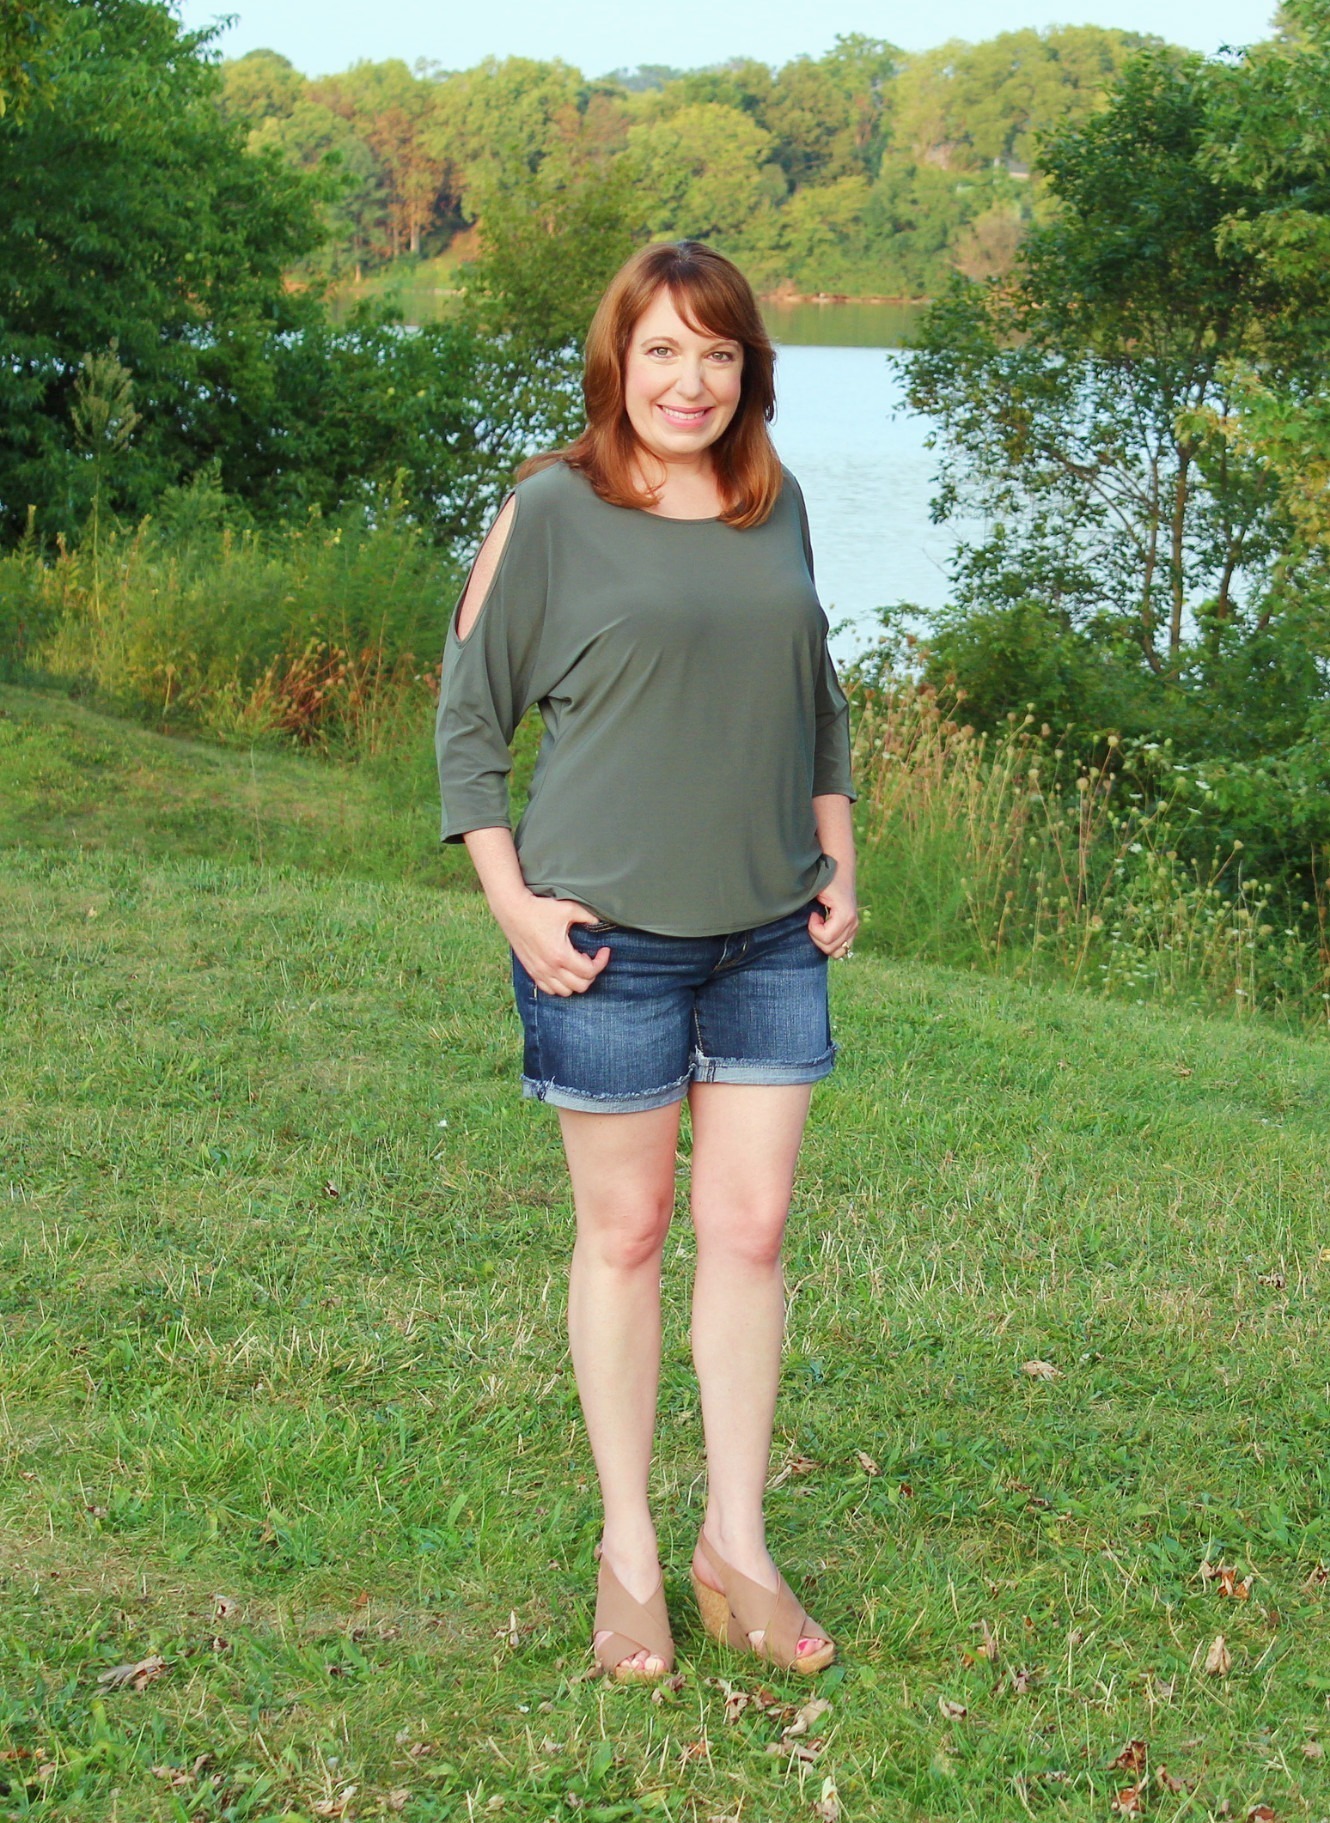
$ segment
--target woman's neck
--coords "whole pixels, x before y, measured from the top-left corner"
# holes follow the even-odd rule
[[[677,518],[710,518],[720,515],[725,505],[709,454],[705,454],[695,461],[689,463],[662,460],[650,454],[639,465],[639,477],[645,489],[654,495],[653,505],[648,509],[662,516]]]

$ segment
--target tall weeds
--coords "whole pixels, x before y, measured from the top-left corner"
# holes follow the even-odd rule
[[[855,754],[870,942],[897,953],[1069,983],[1101,993],[1245,1015],[1276,1011],[1326,1029],[1330,1020],[1330,976],[1325,904],[1279,905],[1272,885],[1245,872],[1241,842],[1200,862],[1179,857],[1195,788],[1194,771],[1159,744],[1124,747],[1110,736],[1093,766],[1076,762],[1033,717],[1015,718],[993,739],[963,721],[961,700],[942,701],[927,687],[903,684],[860,690]]]
[[[227,526],[188,496],[174,519],[114,530],[44,560],[31,543],[0,561],[0,643],[7,673],[43,676],[163,730],[189,727],[225,740],[287,742],[357,757],[377,756],[425,721],[458,574],[450,561],[424,542],[387,500],[377,513],[349,515],[331,525],[317,516],[275,535]]]

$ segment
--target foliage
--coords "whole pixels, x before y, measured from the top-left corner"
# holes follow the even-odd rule
[[[253,411],[273,343],[314,320],[313,303],[286,290],[283,271],[316,243],[320,228],[308,185],[275,156],[245,156],[242,128],[224,121],[215,104],[217,72],[199,56],[208,35],[183,32],[168,7],[150,0],[96,0],[95,4],[62,6],[50,60],[51,92],[34,100],[22,118],[0,120],[0,183],[9,199],[0,320],[0,525],[12,538],[35,504],[40,528],[73,527],[88,511],[98,480],[92,452],[78,444],[70,424],[82,362],[111,350],[132,377],[140,424],[115,463],[112,503],[118,511],[139,512],[231,438],[236,418]]]
[[[1280,41],[1218,65],[1153,49],[1138,54],[1100,115],[1049,140],[1041,154],[1057,210],[1027,238],[1012,282],[957,287],[931,310],[919,351],[908,358],[910,401],[937,418],[942,456],[936,515],[983,517],[987,534],[961,546],[951,603],[930,638],[925,675],[959,682],[977,725],[992,728],[1029,703],[1089,753],[1105,730],[1166,741],[1222,778],[1201,826],[1247,843],[1293,905],[1310,895],[1315,856],[1330,839],[1330,764],[1324,744],[1330,604],[1322,495],[1325,358],[1330,351],[1330,262],[1321,256],[1330,224],[1330,192],[1312,149],[1330,97],[1330,67],[1319,25],[1297,44]]]
[[[60,0],[7,0],[0,12],[0,117],[19,115],[35,100],[49,93],[49,61],[53,47],[52,39],[61,19]]]
[[[648,225],[653,235],[674,238],[691,237],[733,246],[743,237],[760,241],[765,227],[763,169],[773,144],[772,136],[741,110],[714,103],[693,103],[662,118],[633,126],[628,137],[633,170],[653,210]]]
[[[108,521],[138,522],[170,490],[206,473],[250,518],[268,524],[368,505],[392,493],[434,540],[475,539],[523,456],[567,429],[569,381],[471,320],[432,325],[408,336],[391,309],[362,310],[340,327],[330,325],[317,289],[293,290],[284,269],[313,251],[323,230],[319,210],[347,208],[344,123],[335,111],[293,93],[290,70],[272,59],[246,60],[247,85],[205,61],[206,34],[183,33],[168,8],[152,0],[98,0],[63,20],[53,91],[19,118],[0,121],[0,176],[17,197],[0,301],[0,525],[12,543],[30,523],[47,546],[90,523],[94,547]],[[294,172],[280,150],[312,131],[318,176]],[[587,230],[604,258],[615,254],[598,191]],[[370,86],[377,105],[413,79],[403,70],[395,88],[382,73]],[[516,301],[523,313],[539,301],[527,294]],[[549,279],[567,283],[567,261]]]
[[[514,57],[451,73],[385,61],[293,88],[291,66],[267,51],[224,66],[226,108],[252,125],[254,145],[277,147],[305,171],[335,152],[344,181],[339,203],[329,210],[317,268],[342,275],[414,252],[433,256],[452,241],[469,252],[471,227],[493,248],[512,227],[511,214],[541,217],[560,182],[544,165],[571,167],[615,192],[635,186],[632,231],[715,237],[736,252],[763,286],[908,295],[935,291],[953,270],[1007,272],[1022,231],[1040,210],[1041,178],[1031,166],[1034,133],[1067,115],[1080,118],[1093,111],[1136,38],[1087,27],[1003,34],[989,42],[911,56],[863,34],[841,37],[822,58],[797,57],[779,69],[746,57],[691,71],[657,70],[590,81],[566,63]],[[825,235],[812,231],[824,210],[836,225]]]
[[[431,672],[445,632],[446,607],[461,579],[450,561],[431,547],[393,496],[327,521],[315,510],[301,522],[270,533],[241,523],[213,473],[165,496],[157,517],[46,561],[31,548],[0,560],[0,602],[11,604],[6,654],[11,675],[22,668],[161,727],[196,726],[228,739],[286,733],[303,742],[325,742],[333,731],[359,745],[359,722],[418,685],[417,672]]]
[[[1320,889],[1315,903],[1295,907],[1264,868],[1269,857],[1224,829],[1233,819],[1243,770],[1191,763],[1161,743],[1108,740],[1088,762],[1030,713],[1009,716],[990,736],[968,720],[968,700],[939,698],[929,687],[859,678],[855,754],[864,892],[872,913],[864,941],[897,954],[998,969],[1026,979],[1063,981],[1105,995],[1248,1015],[1275,1011],[1310,1029],[1330,1029],[1330,955],[1324,935],[1330,897]],[[1297,795],[1293,778],[1269,778],[1262,810],[1276,810],[1285,840],[1294,834],[1288,803]],[[1323,840],[1330,832],[1323,814],[1307,819]],[[1239,826],[1258,823],[1250,805]]]

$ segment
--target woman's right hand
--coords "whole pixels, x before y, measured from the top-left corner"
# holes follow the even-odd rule
[[[610,959],[610,947],[603,946],[591,957],[573,947],[568,930],[573,923],[598,923],[597,914],[576,901],[543,897],[524,888],[495,909],[498,922],[517,957],[540,991],[564,997],[585,992]]]

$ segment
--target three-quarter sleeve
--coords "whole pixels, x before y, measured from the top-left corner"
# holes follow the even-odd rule
[[[856,794],[852,780],[850,728],[848,704],[839,684],[830,654],[824,643],[821,672],[817,682],[815,700],[814,795],[841,794],[854,801]]]
[[[838,794],[854,800],[856,796],[852,781],[849,711],[824,636],[821,671],[816,683],[815,698],[814,796]],[[796,480],[786,470],[797,504],[802,545],[810,577],[814,577],[812,542],[804,495]]]
[[[511,826],[507,783],[512,763],[509,747],[518,722],[541,693],[539,665],[548,589],[547,567],[536,513],[519,488],[508,535],[477,618],[464,640],[457,635],[458,605],[452,612],[442,666],[435,742],[442,807],[442,841],[455,842],[470,830]]]

